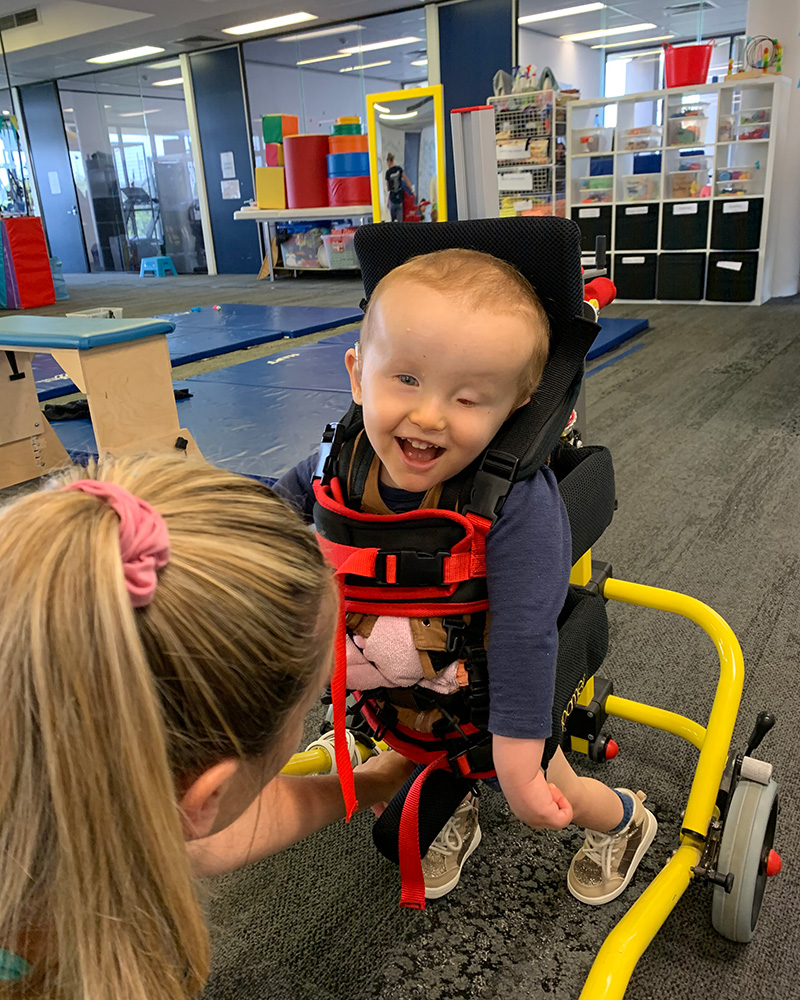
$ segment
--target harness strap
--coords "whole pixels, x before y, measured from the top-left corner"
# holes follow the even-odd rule
[[[398,844],[401,878],[401,891],[400,906],[408,908],[425,909],[425,887],[420,854],[419,833],[419,804],[423,785],[431,773],[435,770],[448,767],[447,755],[443,752],[419,774],[411,786],[404,802],[400,823]]]
[[[344,592],[343,579],[337,571],[336,577],[339,585],[340,599],[339,617],[335,640],[335,665],[331,683],[331,692],[334,727],[334,754],[345,806],[345,819],[349,822],[358,805],[355,790],[353,768],[347,739],[346,722],[346,701],[347,697],[346,678],[347,667],[346,624],[344,606]]]

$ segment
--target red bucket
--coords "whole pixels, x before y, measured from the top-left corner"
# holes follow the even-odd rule
[[[665,65],[666,87],[670,88],[691,85],[700,85],[706,83],[714,42],[676,47],[665,44]]]

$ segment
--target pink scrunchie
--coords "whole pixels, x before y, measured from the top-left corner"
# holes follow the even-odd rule
[[[106,502],[120,518],[119,541],[126,586],[133,608],[148,606],[153,598],[157,583],[157,574],[168,562],[170,553],[168,529],[162,516],[150,505],[117,484],[92,480],[82,480],[63,487],[64,491],[82,491]]]

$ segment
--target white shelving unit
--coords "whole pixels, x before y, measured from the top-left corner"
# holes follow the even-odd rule
[[[777,254],[796,253],[796,247],[780,246],[777,238],[780,197],[772,181],[780,154],[780,138],[788,127],[789,79],[769,74],[745,80],[655,91],[608,99],[573,101],[567,107],[568,150],[566,180],[567,214],[581,226],[584,250],[590,253],[596,235],[606,235],[620,301],[763,303],[772,296],[772,273]]]
[[[499,97],[489,97],[486,102],[495,108],[496,150],[500,216],[566,215],[566,108],[572,96],[548,90],[523,92]]]

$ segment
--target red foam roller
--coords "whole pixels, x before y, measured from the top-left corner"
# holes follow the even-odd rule
[[[317,134],[302,134],[284,137],[283,147],[288,209],[324,207],[328,207],[327,161],[328,147],[328,136]]]
[[[371,195],[370,176],[363,176],[328,178],[327,181],[329,204],[333,206],[366,205],[371,204]]]
[[[47,247],[40,217],[19,217],[4,219],[3,224],[5,237],[6,277],[11,273],[17,295],[9,294],[9,302],[18,297],[18,307],[24,309],[55,304],[55,294]]]

